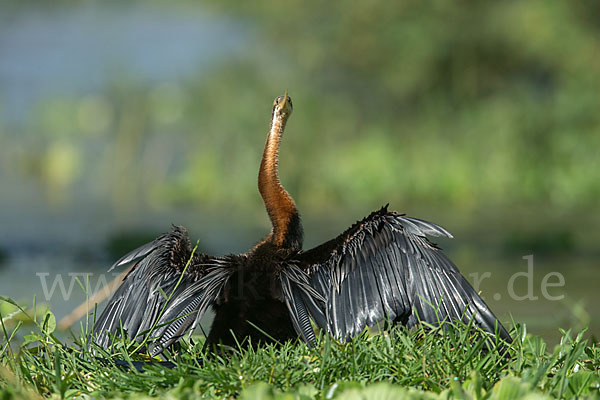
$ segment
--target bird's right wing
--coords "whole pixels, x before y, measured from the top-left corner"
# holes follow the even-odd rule
[[[281,274],[283,294],[296,330],[309,343],[314,342],[314,335],[309,317],[320,328],[343,340],[358,334],[367,326],[373,326],[384,320],[400,322],[410,327],[421,321],[434,324],[473,320],[474,324],[491,333],[498,333],[502,339],[510,341],[510,336],[488,307],[451,261],[425,235],[452,237],[447,231],[435,224],[388,211],[385,207],[354,225],[335,239],[299,255],[283,269]]]
[[[116,262],[111,269],[132,262],[136,262],[101,314],[95,321],[92,338],[99,346],[106,348],[111,344],[111,335],[119,335],[122,330],[126,332],[130,340],[138,342],[145,341],[151,353],[155,355],[193,329],[207,309],[216,299],[231,274],[230,258],[219,258],[193,252],[186,230],[182,227],[174,227],[172,231],[162,235],[154,241],[135,250]]]

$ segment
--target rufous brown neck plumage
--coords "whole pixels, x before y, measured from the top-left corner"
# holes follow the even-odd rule
[[[278,172],[278,161],[280,142],[288,119],[292,110],[291,100],[286,94],[279,97],[274,101],[272,119],[260,166],[258,180],[258,188],[272,224],[272,231],[265,240],[281,247],[297,247],[296,240],[290,240],[290,234],[297,235],[297,230],[302,228],[293,226],[300,224],[296,204],[289,194],[280,183]]]

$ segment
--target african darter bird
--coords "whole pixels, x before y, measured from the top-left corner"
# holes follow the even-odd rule
[[[455,266],[427,236],[452,237],[450,233],[436,224],[387,210],[386,206],[357,222],[336,238],[303,252],[303,228],[295,202],[281,184],[278,175],[278,154],[285,126],[292,112],[292,102],[286,93],[274,100],[270,126],[258,174],[258,187],[272,225],[271,232],[245,254],[217,257],[193,251],[186,229],[179,226],[121,258],[111,268],[134,264],[95,323],[93,334],[98,345],[108,348],[114,335],[124,332],[134,341],[146,341],[150,354],[157,355],[193,328],[210,307],[215,311],[215,317],[207,338],[207,345],[233,345],[246,339],[253,343],[280,342],[300,337],[311,346],[316,342],[313,325],[344,341],[383,321],[392,321],[411,327],[422,321],[433,324],[450,324],[458,320],[469,321],[508,342],[512,339],[489,308]]]

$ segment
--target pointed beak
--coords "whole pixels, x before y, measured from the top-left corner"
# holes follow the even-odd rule
[[[282,109],[286,106],[288,98],[288,92],[289,91],[285,90],[283,101],[281,104],[281,107]]]

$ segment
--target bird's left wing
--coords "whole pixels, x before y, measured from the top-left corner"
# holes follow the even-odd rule
[[[310,319],[320,328],[343,340],[358,334],[367,326],[373,326],[384,320],[400,322],[410,327],[421,321],[433,324],[448,323],[458,320],[468,321],[473,319],[475,324],[491,333],[498,332],[501,338],[510,341],[510,337],[489,308],[454,265],[437,246],[427,239],[425,235],[452,237],[446,230],[432,223],[391,212],[384,207],[354,225],[335,239],[299,255],[282,270],[281,276],[283,292],[293,322],[299,334],[309,343],[314,343],[314,334],[311,326]]]
[[[123,329],[131,341],[146,342],[151,353],[155,355],[193,329],[207,309],[215,300],[231,274],[230,262],[229,258],[219,258],[193,252],[186,230],[182,227],[174,227],[172,231],[161,236],[154,241],[135,250],[118,261],[112,268],[131,262],[135,264],[100,315],[95,321],[92,338],[99,346],[106,348],[111,344],[111,336],[120,334]]]

